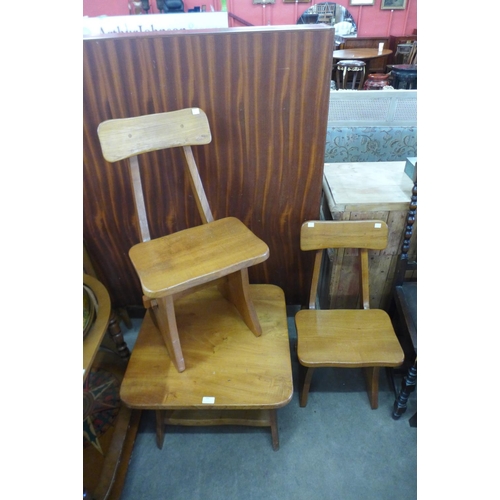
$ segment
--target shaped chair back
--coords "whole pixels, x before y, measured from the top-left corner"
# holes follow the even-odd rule
[[[323,250],[330,248],[334,249],[345,248],[358,249],[360,261],[360,281],[361,301],[364,309],[369,309],[369,275],[368,250],[382,250],[387,246],[388,238],[388,227],[385,222],[377,220],[371,221],[308,221],[301,226],[300,245],[302,250],[317,250],[315,258],[309,301],[309,309],[315,309],[316,300]]]
[[[100,124],[97,131],[99,137],[104,158],[110,162],[129,159],[130,173],[134,191],[134,197],[141,233],[142,241],[150,241],[150,235],[141,181],[138,159],[138,155],[167,148],[182,147],[184,152],[190,182],[203,223],[212,222],[213,218],[192,151],[191,146],[209,144],[212,139],[210,128],[206,114],[200,108],[188,108],[175,111],[129,118],[108,120]]]

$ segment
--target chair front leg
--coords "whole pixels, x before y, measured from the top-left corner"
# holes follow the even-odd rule
[[[311,381],[315,368],[309,367],[302,367],[303,371],[305,368],[305,375],[303,379],[302,386],[300,392],[300,407],[304,407],[307,405],[308,397],[310,386]]]
[[[167,348],[167,350],[172,361],[178,372],[183,372],[186,368],[179,337],[176,320],[173,296],[167,296],[156,299],[156,301],[151,309],[155,317],[155,323],[158,327]]]
[[[371,406],[372,409],[377,409],[378,407],[379,378],[379,367],[365,367],[364,370],[367,391]]]

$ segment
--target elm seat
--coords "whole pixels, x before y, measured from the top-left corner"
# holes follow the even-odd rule
[[[364,80],[365,74],[366,63],[364,61],[354,60],[341,60],[336,63],[336,75],[337,89],[347,89],[348,79],[349,72],[353,73],[352,85],[352,89],[355,89],[358,73],[360,74],[360,78],[358,88],[358,90],[362,89]],[[342,84],[340,81],[340,74],[342,74]]]
[[[315,369],[321,367],[354,368],[364,368],[368,394],[372,409],[378,408],[378,384],[380,367],[393,367],[401,365],[404,359],[404,353],[395,334],[389,315],[383,310],[369,308],[369,289],[368,250],[382,250],[387,246],[388,226],[384,221],[309,221],[302,224],[300,240],[301,249],[305,251],[315,250],[316,254],[309,300],[309,309],[300,310],[295,317],[297,333],[297,354],[302,370],[300,394],[300,407],[306,407],[312,376]],[[335,249],[343,248],[358,249],[360,263],[361,309],[343,310],[316,310],[316,301],[323,251],[330,248]]]
[[[105,160],[112,162],[128,159],[142,242],[134,245],[128,253],[140,280],[144,298],[144,305],[152,310],[155,323],[160,331],[170,356],[177,370],[182,373],[186,367],[176,321],[174,301],[205,286],[217,285],[220,291],[236,308],[245,324],[257,337],[261,335],[262,330],[249,293],[248,268],[266,260],[269,255],[269,247],[253,233],[238,219],[231,217],[214,220],[199,174],[191,146],[209,144],[212,138],[206,114],[200,108],[188,108],[182,110],[123,119],[109,120],[100,124],[97,130]],[[151,240],[141,181],[138,156],[153,151],[175,147],[183,148],[189,180],[203,224]]]

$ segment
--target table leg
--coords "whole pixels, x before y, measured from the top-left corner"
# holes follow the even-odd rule
[[[279,438],[277,420],[277,411],[277,409],[270,410],[270,420],[271,426],[272,442],[272,446],[274,451],[278,451],[279,449]]]
[[[156,437],[157,445],[159,449],[162,449],[164,441],[165,419],[165,410],[155,410],[156,416]]]

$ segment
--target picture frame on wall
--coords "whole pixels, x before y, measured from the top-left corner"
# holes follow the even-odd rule
[[[381,10],[403,10],[406,8],[407,0],[381,0]]]
[[[284,3],[297,3],[295,2],[302,3],[309,3],[312,1],[310,0],[283,0]]]
[[[374,5],[375,0],[350,0],[350,5],[353,6],[365,6]]]

